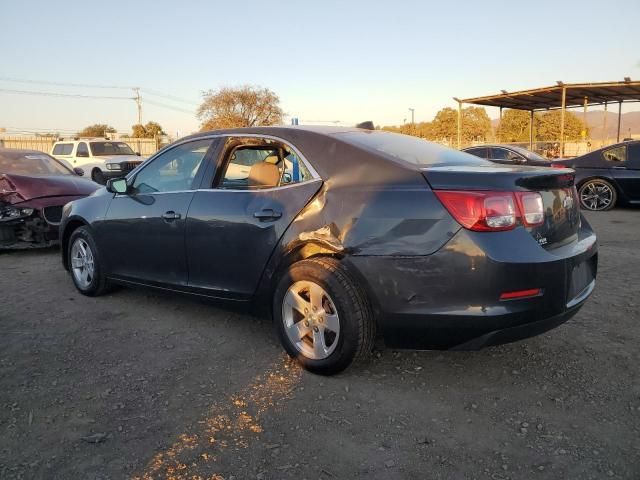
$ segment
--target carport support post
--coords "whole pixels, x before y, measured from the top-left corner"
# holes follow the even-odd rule
[[[566,99],[566,87],[563,86],[562,91],[561,117],[560,136],[560,158],[564,158],[564,137],[565,121]]]
[[[617,143],[621,142],[620,141],[621,120],[621,115],[622,101],[619,101],[618,121],[617,128]]]
[[[607,106],[608,106],[607,102],[605,100],[604,105],[604,116],[603,135],[603,139],[602,145],[603,147],[608,138],[607,126],[608,118]]]
[[[534,110],[530,110],[530,121],[529,142],[529,150],[533,151],[533,146],[534,126]]]
[[[503,108],[504,107],[500,106],[499,111],[499,116],[498,135],[498,143],[502,142],[501,141],[501,136],[500,134],[502,125],[503,113]]]
[[[462,120],[462,103],[461,101],[456,99],[458,101],[458,105],[457,126],[457,148],[461,150],[461,142]]]

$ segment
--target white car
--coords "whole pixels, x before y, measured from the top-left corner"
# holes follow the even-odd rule
[[[109,140],[102,138],[81,138],[83,139],[61,140],[56,142],[53,146],[50,153],[55,158],[68,164],[73,168],[80,168],[95,182],[103,184],[110,178],[122,177],[139,165],[144,159],[134,152],[127,143],[117,140]]]

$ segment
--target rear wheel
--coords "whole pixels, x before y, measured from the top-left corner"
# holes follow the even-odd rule
[[[337,260],[330,258],[314,258],[301,261],[293,265],[279,282],[274,299],[273,310],[276,330],[286,352],[308,370],[317,373],[327,375],[338,373],[346,368],[355,360],[365,357],[372,349],[375,333],[375,322],[366,296],[349,275],[345,267]]]
[[[592,179],[581,185],[579,189],[579,195],[581,207],[587,210],[596,211],[605,211],[614,207],[617,199],[617,194],[615,189],[611,183],[603,179]]]
[[[109,289],[109,285],[100,262],[97,248],[90,231],[87,227],[80,227],[74,231],[71,235],[68,246],[68,266],[74,283],[78,291],[83,294],[89,296],[98,296],[106,293]]]

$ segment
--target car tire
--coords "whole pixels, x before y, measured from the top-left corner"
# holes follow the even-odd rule
[[[596,178],[587,181],[580,185],[578,192],[579,199],[581,208],[592,211],[606,211],[612,209],[615,205],[617,201],[617,193],[615,187],[608,181],[600,178]]]
[[[91,173],[91,178],[94,182],[99,184],[101,185],[105,185],[106,183],[106,179],[103,173],[100,169],[96,168],[94,168]]]
[[[96,244],[88,227],[84,226],[78,228],[71,234],[68,245],[68,268],[75,286],[80,293],[87,296],[99,296],[105,294],[110,290],[110,286],[104,273],[104,270]]]
[[[306,369],[317,374],[328,375],[339,373],[355,361],[365,358],[372,350],[375,338],[375,323],[370,305],[366,295],[349,274],[345,266],[336,259],[327,257],[318,257],[300,261],[292,265],[279,281],[274,297],[273,316],[277,333],[287,354],[295,359]]]

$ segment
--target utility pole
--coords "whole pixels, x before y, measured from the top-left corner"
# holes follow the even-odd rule
[[[414,114],[415,110],[416,109],[412,108],[407,109],[411,112],[411,122],[412,124],[416,123],[414,121]]]
[[[135,94],[134,100],[136,101],[138,114],[138,124],[142,126],[142,100],[140,94],[140,88],[136,86],[133,90]],[[139,139],[138,138],[137,144],[138,148],[137,150],[137,154],[141,154],[141,144]]]
[[[134,100],[136,101],[138,114],[138,124],[142,125],[142,99],[140,95],[140,88],[136,86],[133,90],[135,94]]]

